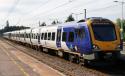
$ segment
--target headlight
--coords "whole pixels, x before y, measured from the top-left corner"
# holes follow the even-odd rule
[[[117,50],[121,49],[119,44],[118,46],[117,44],[116,50]]]
[[[95,50],[99,50],[99,47],[97,45],[93,45],[93,49]]]

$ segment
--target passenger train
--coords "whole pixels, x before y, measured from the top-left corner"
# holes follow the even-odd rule
[[[49,50],[54,52],[58,55],[62,57],[65,57],[72,61],[75,59],[78,62],[83,60],[87,65],[88,61],[98,60],[103,58],[104,59],[109,54],[111,54],[112,57],[116,58],[120,56],[120,50],[121,52],[123,48],[122,46],[122,42],[120,34],[120,30],[118,26],[111,21],[107,19],[100,17],[93,17],[85,20],[82,20],[78,22],[73,22],[61,24],[54,25],[48,26],[44,26],[36,28],[27,29],[23,30],[15,31],[4,33],[4,37],[11,40],[22,43],[26,45],[29,45],[33,47],[36,47],[44,51],[48,52]]]

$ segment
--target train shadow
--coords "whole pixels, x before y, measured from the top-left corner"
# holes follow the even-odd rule
[[[96,70],[105,74],[107,74],[113,76],[125,76],[125,55],[122,55],[122,57],[120,59],[116,60],[109,61],[109,60],[98,62],[91,63],[90,66],[85,66],[88,68],[92,68],[90,69]]]

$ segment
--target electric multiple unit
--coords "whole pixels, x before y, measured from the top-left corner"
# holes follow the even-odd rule
[[[28,29],[17,31],[10,32],[4,33],[4,37],[13,40],[27,44],[39,47],[43,49],[52,49],[57,51],[60,56],[60,54],[61,52],[61,55],[66,56],[67,52],[70,55],[77,57],[82,57],[87,60],[95,60],[104,57],[106,54],[111,53],[113,57],[114,56],[116,57],[120,55],[120,51],[122,50],[122,42],[120,36],[120,31],[117,25],[116,25],[111,21],[107,19],[99,17],[94,17],[92,18],[88,18],[86,21],[82,22],[74,22],[61,24],[46,26],[36,28]]]

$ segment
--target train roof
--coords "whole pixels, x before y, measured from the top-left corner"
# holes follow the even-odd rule
[[[20,32],[26,31],[30,31],[31,29],[35,29],[42,28],[40,29],[45,28],[51,28],[64,27],[62,28],[71,27],[77,27],[75,28],[79,27],[77,25],[87,26],[86,22],[89,20],[94,21],[102,21],[103,20],[107,22],[107,21],[110,22],[110,20],[105,18],[99,17],[89,17],[91,18],[87,18],[86,20],[83,19],[77,22],[78,21],[68,22],[60,24],[51,25],[39,27],[26,29],[13,31],[11,32],[5,32],[8,33],[12,33],[22,31]]]

